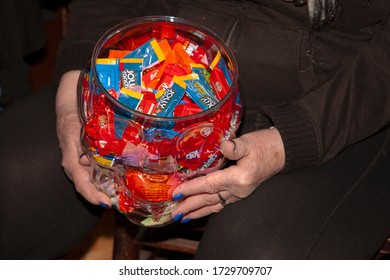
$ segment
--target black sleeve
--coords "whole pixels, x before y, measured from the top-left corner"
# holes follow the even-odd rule
[[[74,0],[69,4],[68,21],[68,25],[66,28],[66,33],[60,44],[57,60],[57,69],[56,77],[58,81],[62,74],[68,71],[78,69],[83,69],[89,60],[96,42],[108,29],[125,20],[142,15],[142,10],[148,1],[144,0],[131,1],[111,0]]]
[[[374,36],[368,41],[352,56],[348,56],[339,66],[328,80],[322,82],[296,100],[275,106],[265,106],[263,110],[264,114],[269,117],[281,133],[285,145],[286,155],[286,171],[292,170],[306,166],[319,164],[333,158],[346,147],[362,140],[376,133],[389,124],[390,118],[390,22],[387,21],[378,25]]]
[[[67,30],[65,35],[60,45],[57,61],[57,66],[56,81],[58,81],[62,74],[68,71],[78,69],[83,69],[89,60],[95,45],[98,40],[107,30],[124,21],[132,18],[149,15],[174,15],[179,7],[179,0],[73,0],[69,6],[69,16]]]

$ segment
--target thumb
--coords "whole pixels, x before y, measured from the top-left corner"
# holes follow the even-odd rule
[[[79,164],[84,166],[88,166],[91,165],[89,160],[86,154],[84,153],[80,155],[79,160]]]
[[[221,144],[221,151],[223,155],[227,158],[231,160],[236,160],[240,159],[248,154],[248,150],[246,145],[244,145],[244,140],[243,142],[240,138],[236,138],[236,139],[224,141]]]

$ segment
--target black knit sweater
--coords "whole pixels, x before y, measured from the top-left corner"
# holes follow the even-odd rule
[[[111,27],[129,18],[147,15],[172,15],[196,21],[212,30],[229,43],[236,56],[240,77],[240,87],[244,102],[245,114],[241,134],[273,125],[279,129],[285,145],[286,157],[285,172],[324,162],[333,158],[345,148],[374,134],[389,124],[390,116],[390,24],[388,20],[390,11],[390,0],[339,0],[342,10],[338,20],[319,30],[313,30],[309,23],[306,6],[296,6],[292,3],[279,0],[235,1],[195,0],[168,0],[164,1],[140,0],[75,0],[71,3],[68,31],[60,47],[57,69],[58,78],[66,71],[83,68],[88,63],[95,44],[102,34]]]

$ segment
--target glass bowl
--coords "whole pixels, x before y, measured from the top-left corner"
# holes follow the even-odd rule
[[[92,180],[98,189],[110,197],[114,207],[135,224],[151,227],[163,226],[171,223],[171,212],[180,201],[171,201],[172,191],[181,183],[196,176],[200,176],[221,168],[225,160],[219,148],[222,141],[233,138],[241,120],[242,109],[239,92],[237,64],[231,51],[219,37],[209,30],[195,23],[175,17],[159,16],[135,18],[122,23],[108,30],[97,43],[94,49],[91,61],[81,73],[78,90],[80,114],[82,122],[81,140],[83,149],[91,161],[92,169]]]

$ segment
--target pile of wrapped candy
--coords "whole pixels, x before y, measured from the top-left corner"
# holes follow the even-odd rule
[[[191,115],[212,108],[225,96],[232,82],[232,75],[220,53],[216,54],[212,61],[208,61],[206,50],[181,36],[177,36],[175,41],[169,43],[167,39],[157,41],[154,37],[133,51],[110,50],[108,58],[99,58],[96,62],[96,68],[100,81],[106,89],[114,98],[127,107],[145,114],[171,118]]]
[[[109,95],[125,107],[149,116],[157,117],[167,121],[167,126],[157,128],[122,116],[103,93],[92,99],[93,114],[84,125],[84,140],[94,160],[100,165],[110,167],[121,165],[125,171],[124,183],[131,195],[119,194],[119,209],[124,212],[131,212],[134,208],[134,196],[144,201],[157,202],[170,201],[173,188],[181,182],[177,174],[186,170],[205,170],[219,165],[223,159],[218,147],[223,138],[230,138],[238,126],[240,117],[240,107],[239,100],[228,100],[228,105],[220,108],[218,113],[213,115],[211,120],[199,122],[195,119],[189,127],[177,125],[176,120],[202,112],[214,107],[226,96],[233,82],[232,71],[226,63],[221,53],[178,35],[173,39],[145,38],[143,43],[137,42],[138,47],[125,50],[110,49],[107,56],[96,58],[95,65],[97,77]],[[90,96],[85,93],[85,103],[91,102]]]

